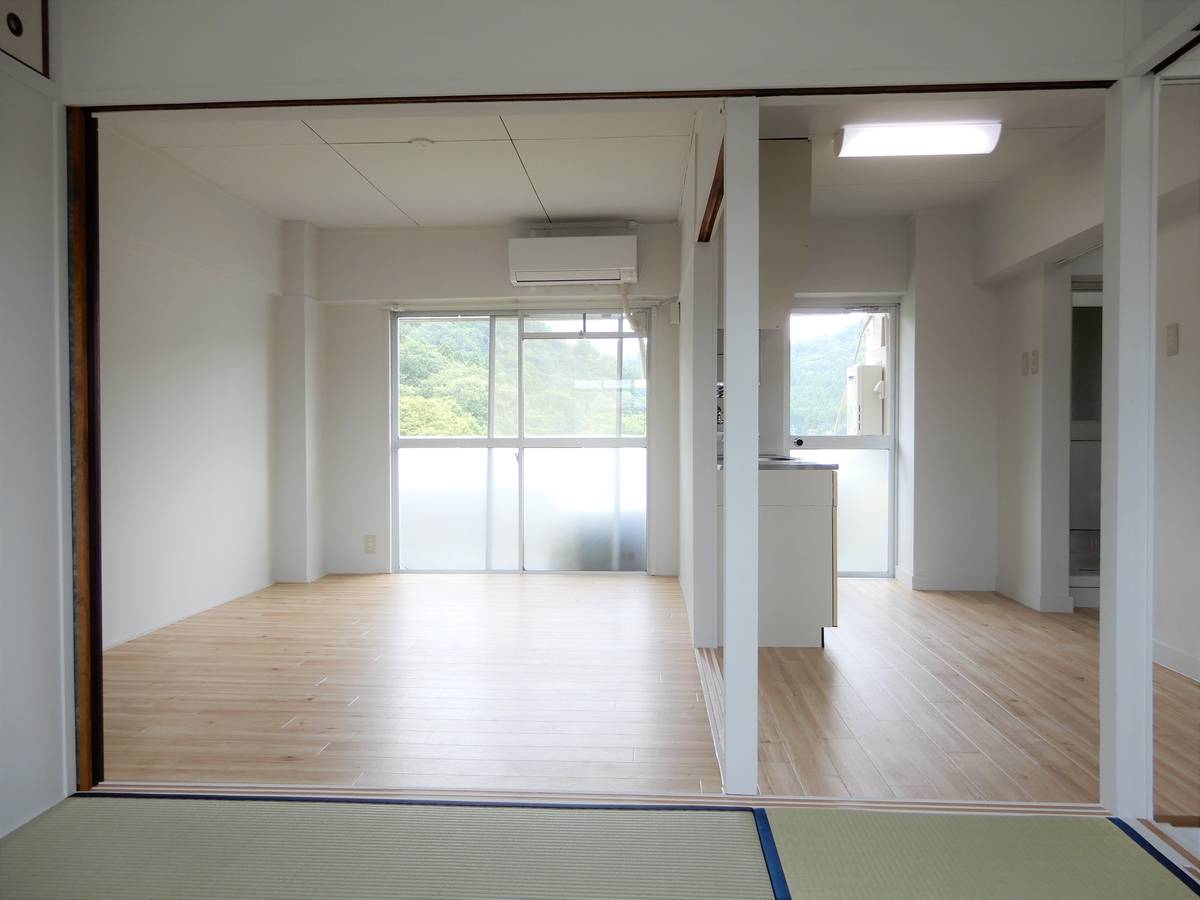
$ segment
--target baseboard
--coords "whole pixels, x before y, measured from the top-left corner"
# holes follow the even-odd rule
[[[1039,611],[1049,613],[1072,613],[1076,607],[1084,604],[1077,604],[1071,595],[1066,595],[1061,597],[1052,597],[1042,596],[1039,601]]]
[[[897,568],[896,577],[904,586],[914,590],[948,591],[959,592],[995,592],[997,585],[996,576],[968,575],[920,575],[909,573]]]
[[[1159,664],[1195,681],[1200,682],[1200,657],[1175,648],[1160,641],[1154,641],[1154,661]]]

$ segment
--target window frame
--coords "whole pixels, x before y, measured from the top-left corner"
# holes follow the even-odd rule
[[[544,448],[641,448],[647,450],[646,493],[646,551],[648,559],[651,533],[649,501],[651,494],[649,411],[652,407],[652,310],[640,307],[632,309],[633,315],[640,316],[646,342],[644,368],[647,421],[646,434],[629,437],[622,434],[622,403],[619,389],[616,407],[617,436],[529,437],[525,436],[524,345],[526,340],[574,340],[582,338],[616,339],[618,349],[618,374],[623,374],[623,349],[625,340],[640,337],[634,330],[624,330],[625,314],[621,309],[605,307],[585,310],[558,309],[448,310],[444,312],[433,310],[390,310],[389,333],[389,428],[390,554],[389,572],[452,571],[415,569],[402,566],[400,514],[398,491],[398,451],[402,448],[512,448],[518,453],[518,569],[468,570],[491,572],[525,572],[525,449]],[[399,322],[412,319],[423,320],[488,319],[489,323],[488,376],[488,418],[487,435],[436,436],[399,435]],[[517,319],[517,435],[513,437],[495,437],[495,333],[497,319]],[[524,319],[580,313],[584,330],[577,332],[524,332]],[[586,328],[587,315],[621,316],[622,327],[619,331],[588,332]],[[598,571],[590,574],[622,574],[618,572]]]

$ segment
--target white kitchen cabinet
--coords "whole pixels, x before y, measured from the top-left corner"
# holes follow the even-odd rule
[[[823,647],[823,628],[836,625],[836,498],[837,468],[796,465],[779,468],[759,468],[759,640],[762,647]],[[724,528],[719,526],[718,594],[719,613],[723,616],[724,558]],[[718,502],[723,510],[718,522],[723,525],[724,474],[720,474]],[[720,632],[723,641],[723,620]]]

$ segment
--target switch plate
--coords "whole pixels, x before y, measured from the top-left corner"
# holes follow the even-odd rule
[[[377,536],[373,534],[367,534],[364,539],[364,550],[366,554],[371,555],[375,554],[377,550]]]
[[[1021,375],[1024,376],[1028,375],[1030,370],[1030,355],[1028,351],[1024,351],[1021,356]]]
[[[1039,372],[1040,362],[1040,355],[1039,350],[1035,349],[1030,352],[1030,374],[1036,374]]]
[[[1165,346],[1165,353],[1167,357],[1179,355],[1179,322],[1166,325]]]

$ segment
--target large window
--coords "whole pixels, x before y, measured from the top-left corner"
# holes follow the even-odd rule
[[[643,313],[582,313],[420,317],[395,316],[396,561],[401,570],[641,571],[645,569],[648,317]]]
[[[892,548],[894,439],[895,306],[851,306],[795,310],[790,321],[790,372],[789,417],[796,457],[838,464],[838,567],[844,575],[890,575],[893,570]]]

